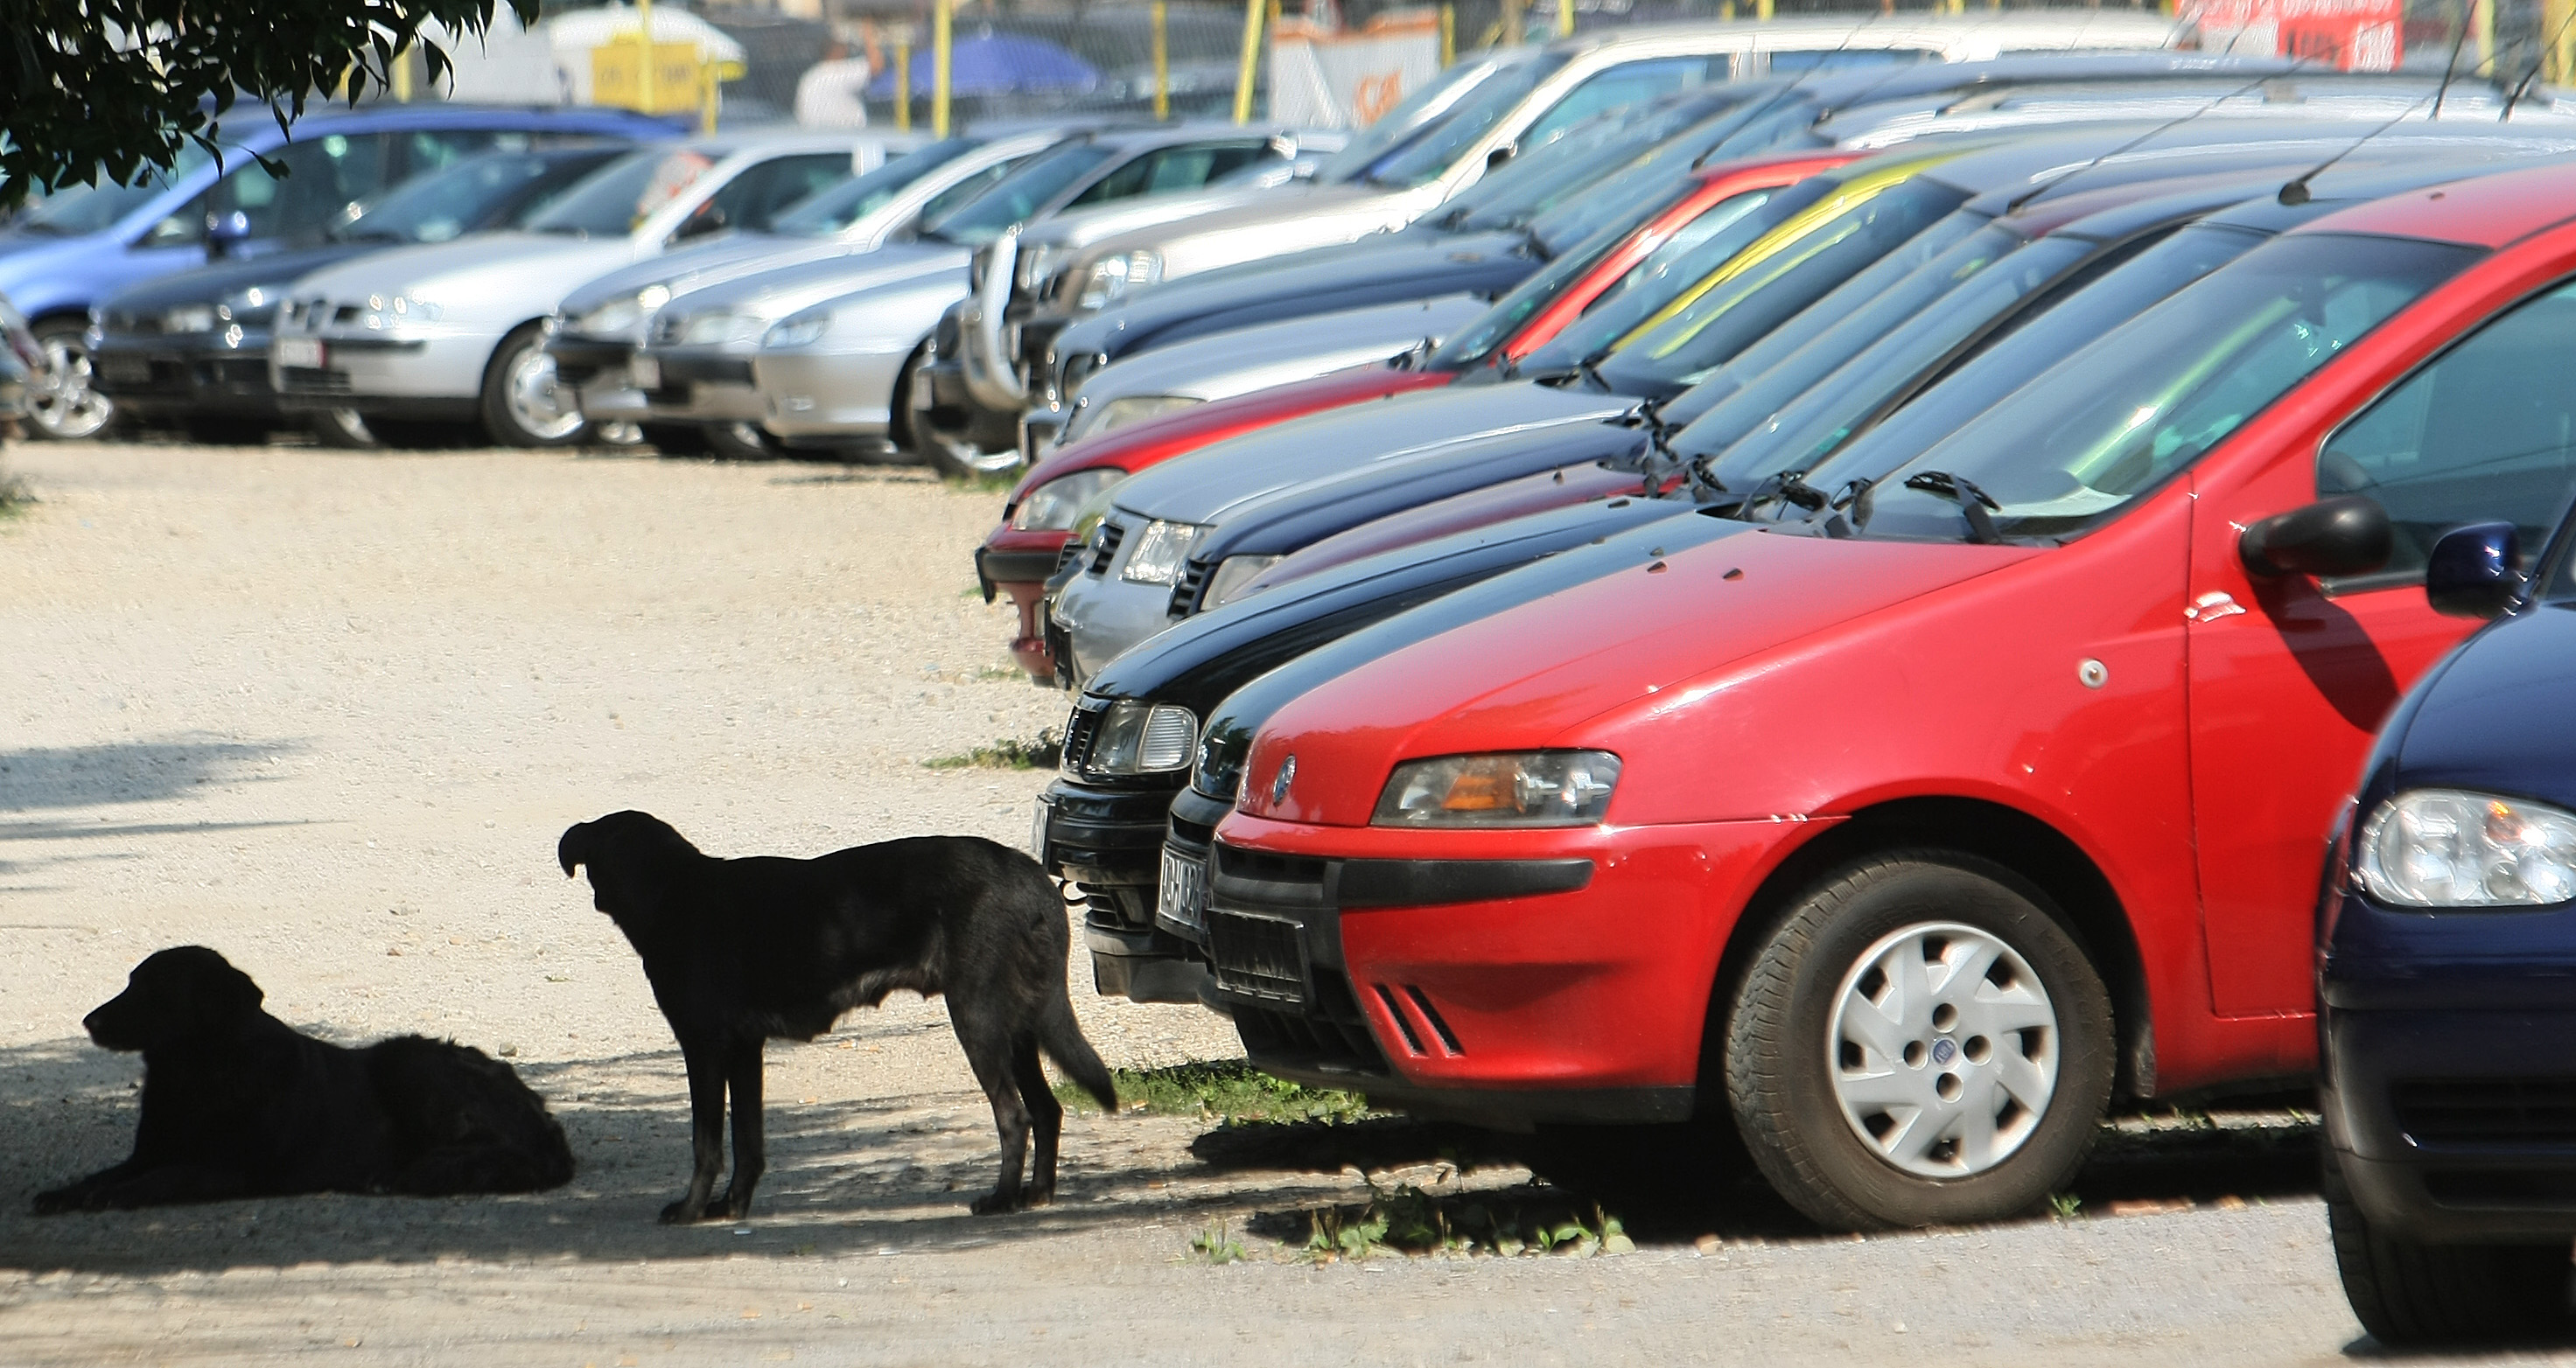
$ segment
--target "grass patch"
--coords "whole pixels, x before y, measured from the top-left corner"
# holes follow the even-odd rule
[[[973,475],[943,474],[943,482],[961,492],[980,494],[1005,495],[1016,485],[1025,468],[1016,466],[1006,471],[978,473]]]
[[[31,488],[23,479],[0,468],[0,517],[15,515],[37,502]]]
[[[1349,1122],[1376,1114],[1362,1095],[1337,1089],[1317,1089],[1272,1077],[1241,1061],[1190,1063],[1146,1070],[1111,1070],[1122,1105],[1158,1114],[1186,1116],[1227,1125],[1258,1123]],[[1055,1094],[1076,1111],[1098,1111],[1097,1101],[1069,1085],[1058,1083]]]
[[[1054,768],[1062,762],[1062,739],[1051,729],[1043,729],[1034,739],[1024,740],[1006,738],[962,753],[922,760],[922,767],[936,770],[986,768],[1022,770]]]
[[[1635,1248],[1620,1219],[1597,1204],[1578,1203],[1560,1190],[1536,1184],[1483,1193],[1403,1184],[1383,1189],[1371,1183],[1368,1201],[1256,1217],[1247,1228],[1279,1239],[1298,1260],[1315,1263],[1363,1260],[1389,1254],[1419,1257],[1498,1257],[1597,1256],[1630,1253]]]

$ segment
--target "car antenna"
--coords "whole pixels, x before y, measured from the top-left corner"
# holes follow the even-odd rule
[[[2470,15],[2468,7],[2470,0],[2462,0],[2460,17],[2442,83],[2437,88],[2432,108],[2427,118],[2435,121],[2439,119],[2447,89],[2455,78],[2460,54],[2469,28]]]
[[[2385,122],[2366,133],[2322,162],[2283,185],[2276,196],[2277,202],[2285,206],[2295,206],[2307,203],[2311,197],[2309,183],[2313,178],[2401,121],[2417,107],[2426,102],[2419,97]],[[2438,88],[2431,98],[2438,104],[2441,92]]]
[[[1867,16],[1857,25],[1833,48],[1797,77],[1751,109],[1736,126],[1741,129],[1779,105],[1814,78],[1828,70],[1830,58],[1846,51],[1853,40],[1881,17],[1874,13]],[[1893,68],[1885,75],[1861,92],[1859,98],[1883,86],[1905,68],[1900,65]],[[1694,160],[1690,169],[1698,170],[1716,149],[1712,148]]]
[[[2227,101],[2252,92],[2269,82],[2294,73],[2315,58],[2302,55],[2281,71],[2267,73],[2244,85],[2216,96],[2186,113],[2139,134],[2130,140],[2024,192],[2007,203],[2003,212],[2008,215],[2043,193],[2056,189],[2110,159],[2124,154],[2181,125],[2199,117]]]
[[[2510,92],[2504,107],[2499,116],[2499,123],[2508,120],[2515,107],[2527,92],[2537,76],[2546,57],[2563,40],[2571,21],[2576,21],[2576,11],[2571,11],[2548,41],[2537,50],[2526,73]]]

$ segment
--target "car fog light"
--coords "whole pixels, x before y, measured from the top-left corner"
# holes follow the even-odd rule
[[[2365,822],[2358,846],[2357,874],[2368,893],[2381,902],[2408,907],[2485,907],[2551,905],[2576,899],[2576,814],[2535,802],[2461,790],[2425,789],[2402,793],[2382,804]]]
[[[1621,768],[1619,756],[1599,751],[1547,751],[1461,756],[1407,762],[1396,767],[1375,808],[1373,826],[1536,827],[1593,825],[1601,822]]]

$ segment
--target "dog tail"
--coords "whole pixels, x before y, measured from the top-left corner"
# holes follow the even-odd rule
[[[1064,989],[1059,985],[1039,1022],[1039,1046],[1070,1080],[1114,1115],[1119,1108],[1115,1087],[1110,1071],[1081,1032]]]

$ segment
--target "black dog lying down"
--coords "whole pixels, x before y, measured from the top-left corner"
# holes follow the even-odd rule
[[[210,948],[191,946],[158,951],[131,971],[127,990],[90,1013],[84,1023],[95,1043],[114,1051],[141,1051],[146,1068],[135,1147],[128,1161],[36,1197],[37,1214],[324,1191],[425,1195],[542,1190],[568,1181],[574,1165],[562,1128],[510,1067],[469,1047],[406,1035],[354,1050],[306,1037],[261,1010],[262,990]]]
[[[810,859],[708,857],[659,819],[627,810],[569,828],[558,854],[567,876],[587,865],[597,908],[611,916],[633,945],[685,1058],[692,1104],[694,1167],[688,1193],[661,1213],[666,1223],[742,1217],[765,1167],[761,1104],[763,1042],[772,1037],[811,1041],[851,1007],[876,1005],[899,988],[947,995],[953,1026],[994,1113],[1002,1149],[998,1186],[971,1206],[981,1215],[1052,1199],[1062,1111],[1039,1064],[1041,1050],[1105,1107],[1116,1108],[1113,1080],[1075,1022],[1064,979],[1069,937],[1063,901],[1041,868],[1026,855],[980,838],[924,837],[857,847]],[[722,1201],[711,1200],[722,1162],[727,1089],[733,1105],[734,1174]],[[1036,1138],[1035,1170],[1025,1190],[1021,1175],[1032,1127]]]

